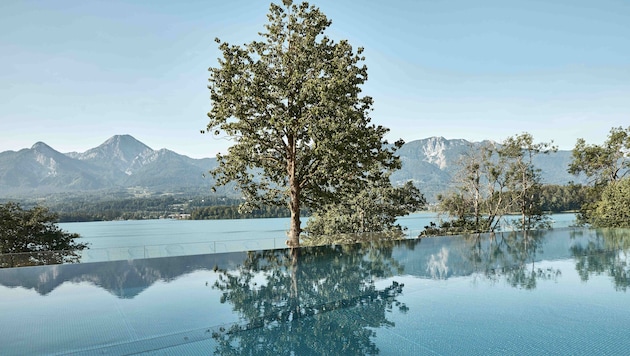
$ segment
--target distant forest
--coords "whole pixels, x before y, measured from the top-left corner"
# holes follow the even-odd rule
[[[273,207],[255,210],[249,213],[240,213],[238,208],[240,203],[239,199],[209,196],[204,197],[181,195],[164,195],[162,196],[113,198],[109,199],[103,198],[79,198],[75,197],[64,199],[59,199],[45,204],[52,211],[58,214],[59,222],[75,222],[98,221],[129,220],[166,219],[164,218],[201,220],[208,219],[233,219],[279,217],[289,216],[288,209]]]
[[[159,196],[139,197],[110,196],[109,198],[92,196],[85,197],[75,196],[56,197],[55,199],[47,199],[43,204],[59,216],[59,222],[71,222],[129,220],[162,219],[166,218],[199,220],[228,219],[265,218],[290,217],[289,210],[283,207],[269,206],[246,213],[239,211],[240,199],[212,196],[203,196],[188,194],[164,194]],[[586,191],[582,185],[572,185],[544,185],[541,194],[542,206],[545,211],[554,212],[575,211],[579,210],[582,203],[587,201]],[[24,205],[36,205],[33,201]],[[304,215],[309,215],[305,210]]]

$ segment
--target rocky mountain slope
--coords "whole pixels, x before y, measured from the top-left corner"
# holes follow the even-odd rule
[[[0,197],[11,197],[32,196],[62,192],[109,191],[122,190],[133,187],[141,187],[153,191],[178,191],[184,189],[210,189],[213,181],[202,176],[216,165],[216,159],[193,159],[165,149],[155,151],[129,135],[120,135],[111,138],[99,146],[82,153],[75,152],[64,154],[57,151],[43,143],[37,143],[31,148],[18,151],[8,151],[0,153]]]
[[[140,188],[150,192],[209,191],[214,182],[210,176],[202,176],[216,165],[216,158],[193,159],[166,149],[154,150],[129,135],[119,135],[111,138],[102,144],[83,153],[72,152],[64,154],[55,150],[44,143],[38,142],[30,148],[17,151],[7,151],[0,153],[0,198],[36,197],[54,193],[101,192],[121,191],[132,188]],[[398,152],[403,164],[402,169],[393,174],[392,180],[399,184],[411,179],[431,201],[437,194],[449,188],[461,156],[469,150],[478,149],[482,143],[471,142],[460,139],[449,140],[441,137],[433,137],[406,143]],[[548,155],[542,155],[536,158],[536,166],[543,170],[543,182],[551,184],[564,184],[577,179],[566,172],[571,159],[571,151],[559,151]],[[229,194],[232,189],[223,189],[219,193]]]
[[[403,183],[411,179],[421,190],[430,201],[434,201],[437,194],[445,191],[453,185],[452,179],[456,174],[462,156],[473,150],[478,150],[482,145],[495,143],[490,141],[476,142],[471,142],[461,139],[446,139],[442,137],[433,137],[425,139],[417,140],[406,143],[398,152],[402,162],[402,169],[394,173],[391,178],[395,183]],[[544,184],[567,184],[571,181],[585,183],[584,177],[576,177],[566,172],[572,159],[572,151],[561,150],[547,155],[539,155],[534,158],[534,163],[536,167],[542,170],[542,179]]]

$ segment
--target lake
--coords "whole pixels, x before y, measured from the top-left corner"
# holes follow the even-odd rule
[[[58,224],[63,230],[82,235],[81,241],[89,243],[89,249],[82,253],[82,262],[87,262],[170,256],[280,248],[286,247],[286,232],[289,228],[289,218],[268,218],[262,219],[216,220],[174,220],[170,219],[64,223]],[[435,213],[422,212],[412,214],[398,219],[398,223],[407,228],[406,234],[410,237],[416,237],[432,221],[437,221],[439,216]],[[576,214],[553,214],[551,217],[556,228],[567,227],[574,223]]]
[[[151,220],[106,221],[94,222],[62,223],[58,224],[62,229],[82,236],[82,242],[88,242],[92,248],[132,247],[150,245],[179,244],[196,243],[214,241],[239,241],[273,239],[286,239],[286,232],[289,228],[290,218],[265,218],[260,219],[202,220],[175,220],[171,219]],[[407,235],[415,237],[432,221],[437,222],[439,216],[435,213],[422,212],[409,215],[398,219],[398,223],[407,228]],[[567,227],[574,223],[576,214],[567,214],[553,214],[554,227]],[[304,225],[307,219],[303,219]]]

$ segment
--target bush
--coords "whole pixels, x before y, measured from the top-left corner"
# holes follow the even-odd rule
[[[630,177],[618,181],[609,183],[603,190],[600,201],[594,204],[593,209],[590,213],[589,222],[595,227],[603,227],[630,228]]]
[[[12,267],[79,262],[80,257],[76,252],[87,248],[87,244],[76,242],[75,239],[80,238],[78,234],[65,232],[56,225],[57,216],[44,207],[37,206],[31,209],[24,209],[18,204],[10,202],[5,204],[0,204],[0,267]]]

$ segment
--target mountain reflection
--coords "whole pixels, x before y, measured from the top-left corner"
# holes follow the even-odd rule
[[[184,275],[201,270],[211,270],[220,265],[226,268],[237,263],[245,257],[246,253],[230,253],[228,254],[183,256],[161,258],[60,265],[27,267],[0,269],[0,284],[9,287],[21,287],[34,290],[41,295],[46,295],[65,283],[89,283],[105,290],[119,298],[132,299],[158,281],[171,282]]]
[[[266,279],[276,277],[278,283],[289,281],[292,272],[299,301],[308,301],[323,293],[331,300],[347,300],[351,295],[360,296],[372,291],[371,278],[384,278],[402,275],[439,280],[462,276],[471,276],[509,285],[517,288],[534,289],[540,281],[556,281],[562,278],[562,272],[541,261],[573,260],[580,278],[585,282],[596,276],[610,276],[614,289],[625,292],[630,285],[630,229],[560,229],[551,231],[520,233],[514,232],[462,237],[442,237],[383,242],[378,244],[302,248],[298,257],[291,255],[290,250],[282,250],[171,257],[148,259],[0,269],[0,285],[11,288],[18,287],[34,290],[44,297],[64,283],[88,283],[104,289],[119,298],[132,299],[158,281],[170,283],[185,275],[202,270],[213,271],[221,277],[222,288],[237,287],[236,283],[259,283],[258,287],[248,286],[254,293],[250,298],[268,298],[263,292],[269,293],[269,297],[281,298],[272,291],[261,288],[259,284],[274,285]],[[236,296],[225,289],[225,303],[231,303]],[[288,294],[283,301],[289,304],[291,290],[282,285]],[[226,280],[230,275],[233,280]]]

